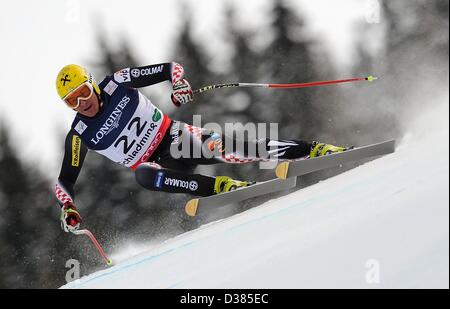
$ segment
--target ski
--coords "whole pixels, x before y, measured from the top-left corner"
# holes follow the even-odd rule
[[[254,184],[248,187],[240,188],[234,191],[206,197],[192,199],[187,202],[185,206],[185,211],[188,215],[193,217],[206,212],[209,208],[216,208],[241,201],[251,198],[267,194],[285,190],[292,188],[296,186],[296,177],[295,177],[284,180],[278,179],[274,179],[267,181]]]
[[[340,165],[341,164],[349,162],[387,154],[395,152],[395,140],[392,140],[379,143],[351,149],[342,152],[314,158],[291,162],[284,162],[278,165],[276,169],[276,174],[279,179],[285,179],[293,177],[300,176],[316,171]]]
[[[277,179],[257,183],[251,186],[242,188],[226,193],[205,197],[192,199],[187,202],[185,206],[185,211],[188,215],[193,217],[206,212],[211,208],[216,208],[248,199],[267,194],[286,190],[296,186],[296,177],[349,162],[392,153],[395,151],[395,141],[393,140],[351,149],[340,153],[332,154],[320,157],[291,162],[284,162],[278,165],[276,171]]]

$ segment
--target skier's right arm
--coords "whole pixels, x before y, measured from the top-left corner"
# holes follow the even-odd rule
[[[74,187],[77,179],[80,172],[86,155],[88,150],[78,135],[72,130],[70,130],[65,139],[65,149],[63,161],[59,177],[55,187],[55,194],[58,202],[61,207],[61,223],[63,230],[67,232],[78,229],[79,225],[81,222],[81,217],[76,208],[74,202],[75,198]]]
[[[165,81],[169,81],[172,83],[173,91],[171,95],[171,100],[175,106],[179,107],[183,104],[186,104],[193,101],[193,93],[191,85],[184,77],[185,72],[183,66],[176,62],[172,62],[168,63],[162,63],[144,66],[140,67],[124,68],[118,71],[112,76],[115,82],[123,84],[123,85],[135,88],[139,88],[153,85]]]

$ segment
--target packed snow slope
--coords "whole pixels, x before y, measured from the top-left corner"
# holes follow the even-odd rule
[[[449,288],[449,131],[447,102],[443,107],[423,117],[409,132],[399,144],[396,153],[367,163],[345,173],[234,216],[205,226],[167,241],[149,250],[109,268],[68,284],[65,288],[437,288]]]

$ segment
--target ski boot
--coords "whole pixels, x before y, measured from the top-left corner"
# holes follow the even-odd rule
[[[214,189],[214,193],[217,194],[223,193],[235,190],[242,187],[246,187],[252,185],[250,184],[254,184],[252,182],[248,182],[235,180],[227,176],[216,176]]]
[[[337,153],[345,151],[352,148],[350,148],[340,147],[329,144],[322,143],[316,142],[314,141],[312,144],[310,153],[309,157],[311,158],[318,157],[334,153]]]

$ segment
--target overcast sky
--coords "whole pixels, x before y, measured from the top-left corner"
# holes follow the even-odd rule
[[[14,145],[23,158],[29,159],[36,163],[41,169],[49,172],[48,178],[56,178],[62,157],[61,141],[70,125],[75,114],[59,100],[54,86],[55,77],[60,68],[69,63],[76,63],[84,65],[88,62],[95,62],[98,51],[94,39],[92,18],[101,18],[112,46],[118,41],[117,34],[126,35],[143,65],[153,62],[169,61],[173,40],[176,36],[182,21],[180,3],[187,3],[194,15],[193,22],[195,34],[217,44],[210,44],[210,49],[220,54],[221,50],[217,36],[221,30],[221,21],[224,3],[232,3],[237,7],[240,26],[255,29],[263,22],[271,2],[263,0],[166,0],[162,1],[68,0],[46,0],[34,1],[16,0],[0,2],[0,39],[2,43],[0,58],[2,70],[0,77],[0,121],[8,123]],[[290,0],[293,9],[303,12],[313,35],[321,36],[342,69],[351,61],[352,53],[350,48],[356,23],[365,22],[377,0]],[[153,47],[148,51],[149,41]]]

